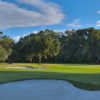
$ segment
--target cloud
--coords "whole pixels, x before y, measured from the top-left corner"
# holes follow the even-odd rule
[[[100,10],[99,11],[98,9],[97,14],[100,14]]]
[[[18,42],[20,40],[21,36],[17,36],[12,39],[16,42]]]
[[[33,33],[34,34],[36,34],[40,31],[35,31],[35,30],[32,32],[26,33],[22,35],[18,35],[13,38],[14,41],[17,42],[22,38],[29,35]]]
[[[38,11],[34,10],[30,10],[23,8],[21,8],[17,5],[13,3],[9,3],[4,1],[0,1],[0,29],[2,29],[14,27],[25,27],[32,26],[47,25],[51,25],[60,24],[64,18],[64,14],[63,13],[57,4],[49,2],[45,2],[44,0],[15,0],[19,3],[22,4],[26,4],[32,7],[34,7],[38,9]]]
[[[96,23],[96,27],[99,27],[100,25],[100,20],[97,20]],[[98,14],[100,15],[100,10],[98,10],[97,13]]]
[[[96,23],[96,26],[100,26],[100,21],[99,19]]]
[[[67,24],[68,27],[73,28],[78,28],[82,26],[80,23],[80,19],[75,19],[71,24]]]
[[[100,25],[100,20],[97,20],[96,22],[96,26],[99,27]],[[100,15],[100,10],[98,10],[97,13],[98,14]]]

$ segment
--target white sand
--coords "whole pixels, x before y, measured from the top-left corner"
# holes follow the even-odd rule
[[[31,80],[27,81],[24,81],[12,83],[0,85],[0,100],[99,100],[100,96],[100,91],[87,91],[79,89],[78,89],[71,84],[64,81],[56,80]]]
[[[22,66],[17,66],[15,67],[5,67],[8,69],[46,69],[43,67],[30,67],[24,66],[26,67]]]
[[[16,67],[7,67],[7,69],[26,69],[26,67],[18,66]],[[28,68],[27,67],[27,69],[28,69]]]

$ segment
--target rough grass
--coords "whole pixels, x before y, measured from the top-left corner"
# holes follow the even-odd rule
[[[4,63],[0,64],[0,84],[5,83],[16,81],[24,80],[39,79],[49,79],[66,80],[73,81],[89,84],[100,85],[100,65],[88,65],[82,64],[84,65],[76,64],[27,64],[23,63],[19,64],[21,63],[15,64],[17,63],[11,64]],[[45,69],[7,69],[7,67],[15,67],[17,66],[24,66],[41,67],[45,67]]]

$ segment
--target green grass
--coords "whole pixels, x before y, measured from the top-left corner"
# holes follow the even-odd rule
[[[82,64],[84,65],[76,64],[27,64],[23,63],[19,64],[21,63],[15,64],[17,63],[12,64],[2,63],[4,64],[0,64],[0,84],[5,83],[16,81],[24,80],[39,79],[50,79],[65,80],[78,82],[84,84],[100,85],[100,65],[88,65]],[[37,70],[35,69],[7,69],[7,67],[15,67],[17,66],[26,66],[39,67],[41,66],[46,68],[44,69],[40,69],[42,70],[38,69]]]

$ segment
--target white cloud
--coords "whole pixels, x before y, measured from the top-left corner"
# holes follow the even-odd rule
[[[20,40],[21,36],[17,36],[12,39],[16,42],[18,42]]]
[[[100,20],[97,20],[96,22],[96,26],[99,27],[100,25]],[[97,13],[98,14],[100,15],[100,10],[98,10]]]
[[[96,26],[99,27],[100,25],[100,20],[97,20],[96,22]],[[100,15],[100,10],[98,10],[97,13],[98,14]]]
[[[55,32],[60,32],[58,33],[64,32],[67,30],[65,29],[54,29]]]
[[[74,28],[78,28],[82,26],[80,23],[80,19],[75,19],[71,24],[67,24],[68,27]]]
[[[48,2],[46,2],[43,0],[19,0],[19,1],[17,0],[17,2],[21,3],[19,4],[24,3],[30,6],[32,6],[38,8],[39,11],[30,10],[24,9],[26,8],[21,8],[17,5],[15,4],[2,1],[0,1],[0,29],[15,27],[32,26],[46,25],[50,25],[59,24],[61,23],[64,17],[64,15],[57,4]]]
[[[98,9],[97,14],[100,14],[100,10],[99,11]]]
[[[18,42],[20,39],[33,33],[34,34],[36,34],[40,31],[35,31],[27,33],[26,33],[22,35],[15,36],[13,39],[15,42]]]
[[[99,19],[96,23],[96,26],[100,26],[100,21]]]

